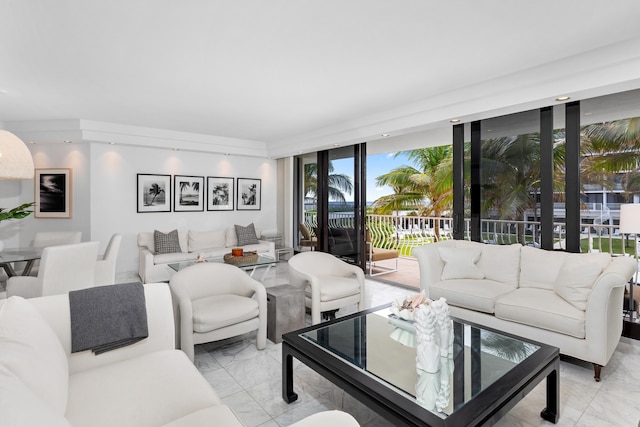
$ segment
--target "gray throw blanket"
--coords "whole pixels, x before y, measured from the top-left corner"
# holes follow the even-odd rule
[[[148,337],[148,330],[144,291],[143,285],[139,283],[124,284],[101,286],[69,292],[72,342],[72,353],[91,349],[95,354],[99,354],[129,345]]]

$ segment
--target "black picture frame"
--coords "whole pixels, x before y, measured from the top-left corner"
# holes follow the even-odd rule
[[[199,176],[174,175],[174,212],[191,212],[204,211],[204,196],[205,192],[204,183],[204,176]]]
[[[137,175],[137,213],[163,212],[171,212],[171,175],[155,174],[138,174]]]
[[[261,210],[261,179],[247,178],[237,178],[237,188],[236,195],[237,201],[236,205],[238,210]]]
[[[235,189],[234,184],[235,179],[231,177],[217,177],[209,176],[207,179],[207,211],[230,211],[234,210]]]

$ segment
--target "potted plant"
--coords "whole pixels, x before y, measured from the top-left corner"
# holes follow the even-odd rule
[[[21,219],[26,217],[30,215],[33,211],[28,209],[35,205],[35,202],[31,202],[29,203],[25,203],[21,205],[10,210],[8,210],[5,208],[0,208],[0,222],[5,220],[14,219]],[[0,252],[4,247],[4,243],[0,239]]]

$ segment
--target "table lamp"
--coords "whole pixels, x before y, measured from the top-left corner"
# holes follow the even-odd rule
[[[634,249],[636,264],[636,272],[630,286],[629,299],[629,320],[633,320],[634,316],[634,304],[633,293],[638,281],[637,262],[638,264],[638,249],[637,245],[638,241],[637,237],[640,232],[640,204],[622,204],[620,207],[620,234],[634,234]]]

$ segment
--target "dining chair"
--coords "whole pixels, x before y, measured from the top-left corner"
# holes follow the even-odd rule
[[[38,248],[45,248],[50,246],[54,246],[72,244],[81,243],[82,232],[74,231],[70,231],[52,232],[46,231],[44,232],[37,232],[34,234],[33,247]],[[31,276],[37,276],[40,263],[37,259],[33,264],[30,273]]]
[[[335,312],[341,308],[354,304],[360,309],[364,306],[364,272],[360,268],[342,261],[331,254],[318,251],[304,252],[295,255],[288,260],[289,268],[289,284],[303,290],[305,294],[305,306],[311,309],[312,324],[317,324],[321,322],[321,318],[330,319],[335,316]]]
[[[44,248],[37,277],[27,276],[12,276],[7,282],[7,298],[16,295],[25,298],[30,298],[68,293],[69,291],[91,287],[95,284],[95,272],[99,242],[86,242],[68,245],[50,246]]]
[[[113,234],[103,255],[97,258],[95,273],[96,271],[95,285],[107,285],[114,284],[115,282],[116,263],[122,239],[122,235],[118,234]]]
[[[241,269],[233,265],[215,262],[205,262],[192,265],[174,274],[170,280],[170,286],[176,307],[174,305],[176,324],[176,342],[180,343],[180,347],[194,362],[194,345],[229,338],[257,330],[256,346],[260,351],[266,347],[267,321],[267,300],[265,287],[248,275]]]

